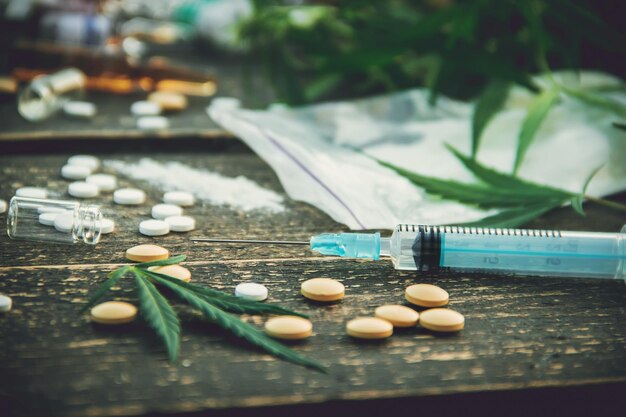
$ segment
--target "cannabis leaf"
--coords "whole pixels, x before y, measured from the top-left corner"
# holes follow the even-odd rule
[[[504,105],[510,89],[511,84],[500,80],[493,80],[485,89],[479,98],[474,108],[472,119],[472,158],[475,158],[479,148],[482,135],[484,130],[493,117],[501,110]]]
[[[92,306],[99,300],[118,282],[120,278],[128,272],[131,267],[129,266],[125,266],[115,270],[108,275],[108,280],[103,283],[94,293],[90,298],[85,306],[81,307],[80,313],[83,313]]]

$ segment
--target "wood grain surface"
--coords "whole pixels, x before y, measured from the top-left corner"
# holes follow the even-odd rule
[[[248,238],[308,239],[313,233],[344,230],[342,226],[307,204],[287,200],[285,213],[246,212],[201,203],[185,211],[198,221],[197,231],[151,238],[138,234],[138,221],[149,218],[150,206],[160,201],[161,191],[144,183],[120,177],[121,186],[137,186],[147,191],[149,199],[142,207],[115,207],[110,196],[94,199],[117,224],[115,233],[106,236],[95,248],[84,245],[68,246],[9,240],[4,231],[0,237],[0,292],[13,297],[14,310],[0,316],[0,414],[10,416],[117,416],[195,412],[228,408],[244,409],[285,404],[317,410],[315,403],[367,404],[371,399],[399,398],[412,399],[517,390],[556,387],[592,387],[598,384],[624,384],[626,378],[626,289],[622,281],[558,279],[441,274],[420,275],[394,270],[390,263],[348,260],[318,256],[301,247],[287,247],[192,244],[189,238],[202,236]],[[121,327],[96,326],[77,312],[89,294],[113,268],[126,263],[124,250],[140,243],[154,243],[167,247],[174,254],[186,253],[194,282],[231,292],[239,282],[256,281],[269,287],[270,301],[311,315],[315,335],[305,342],[291,344],[294,349],[327,365],[331,371],[326,375],[276,359],[236,339],[185,308],[179,310],[184,321],[180,360],[169,364],[164,347],[142,319]],[[403,302],[404,287],[419,282],[436,284],[450,292],[451,307],[466,315],[466,330],[444,337],[418,328],[399,331],[388,341],[361,343],[346,336],[343,326],[352,317],[371,315],[377,305]],[[229,176],[243,175],[284,195],[280,184],[269,167],[242,145],[225,138],[227,145],[196,144],[165,152],[157,146],[91,147],[90,152],[104,159],[136,160],[147,155],[158,160],[180,162]],[[52,153],[40,153],[35,145],[28,153],[8,154],[0,151],[0,198],[8,200],[19,186],[43,186],[65,199],[68,182],[59,177],[60,168],[69,155],[85,149],[69,145]],[[565,207],[534,222],[532,227],[608,231],[618,231],[624,221],[624,214],[590,204],[587,217],[581,218]],[[340,279],[346,286],[346,299],[328,306],[306,301],[299,293],[300,282],[313,276]],[[115,291],[115,299],[137,302],[131,280],[123,281]],[[242,319],[261,326],[266,317],[245,315]],[[625,202],[626,194],[615,198]]]

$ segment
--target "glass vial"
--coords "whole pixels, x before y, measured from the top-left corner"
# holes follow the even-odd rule
[[[94,245],[99,242],[101,235],[101,230],[99,226],[102,216],[99,207],[94,205],[82,205],[78,202],[71,201],[51,200],[20,197],[13,197],[10,202],[7,220],[7,233],[10,238],[15,239],[72,244],[81,241],[88,244]]]
[[[86,85],[86,77],[84,73],[75,68],[68,68],[52,74],[39,76],[32,80],[31,83],[22,90],[18,97],[18,112],[26,119],[33,122],[44,120],[61,108],[71,93],[79,91]]]

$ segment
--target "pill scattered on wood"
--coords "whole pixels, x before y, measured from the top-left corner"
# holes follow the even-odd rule
[[[151,210],[151,214],[154,219],[162,220],[168,217],[174,216],[178,216],[182,215],[183,210],[180,206],[169,204],[158,204],[153,206]]]
[[[174,278],[179,279],[185,282],[191,282],[191,272],[186,268],[179,265],[167,265],[165,266],[159,266],[149,267],[148,270],[151,271],[170,276]]]
[[[348,321],[346,325],[346,331],[349,336],[364,339],[382,339],[390,337],[393,333],[393,325],[389,321],[374,317],[360,317]]]
[[[142,130],[152,130],[167,129],[169,126],[169,121],[167,118],[160,116],[145,116],[137,119],[137,127]]]
[[[312,300],[330,302],[342,299],[345,295],[345,288],[343,284],[336,280],[327,278],[314,278],[303,282],[301,285],[301,292],[303,296]]]
[[[262,301],[268,298],[268,289],[264,285],[256,283],[250,282],[238,284],[235,289],[235,296],[256,301]]]
[[[96,221],[96,230],[98,230],[103,234],[108,234],[113,232],[115,228],[115,224],[113,220],[105,218]]]
[[[439,307],[448,304],[449,300],[449,296],[447,292],[441,288],[430,284],[415,284],[406,288],[405,293],[405,297],[407,301],[415,305],[423,307]]]
[[[10,311],[12,307],[12,301],[11,297],[4,295],[0,294],[0,312],[5,313]]]
[[[122,188],[115,191],[113,195],[114,203],[122,205],[139,205],[144,203],[146,199],[146,195],[144,191],[134,188]]]
[[[165,111],[179,111],[183,110],[187,107],[188,103],[187,99],[184,95],[173,92],[158,91],[151,93],[148,97],[148,101],[156,103]]]
[[[89,102],[72,100],[67,102],[63,106],[63,110],[66,115],[74,117],[83,118],[91,118],[96,115],[97,111],[95,104]]]
[[[160,236],[168,234],[170,232],[169,225],[165,222],[161,220],[156,220],[152,219],[150,220],[146,220],[141,222],[139,226],[139,232],[147,236]]]
[[[89,168],[93,171],[97,170],[100,165],[100,161],[97,157],[90,155],[74,155],[68,159],[67,164],[70,165],[76,165],[85,166]]]
[[[61,169],[61,175],[63,178],[75,180],[81,180],[87,178],[92,172],[90,168],[85,166],[77,165],[71,165],[67,164],[69,165],[64,165]]]
[[[401,305],[384,305],[375,309],[375,316],[388,321],[395,327],[411,327],[416,325],[419,319],[419,313],[409,307]]]
[[[95,306],[91,310],[91,320],[96,323],[110,325],[130,323],[137,317],[137,308],[130,303],[118,301],[108,301]]]
[[[434,308],[423,311],[420,315],[420,325],[425,328],[433,331],[442,332],[453,332],[463,330],[465,320],[463,315],[453,310],[445,308]]]
[[[189,216],[172,216],[165,218],[165,222],[170,226],[170,231],[175,232],[187,232],[195,229],[195,219]]]
[[[127,249],[126,254],[126,258],[133,261],[140,262],[149,262],[158,260],[169,259],[169,251],[161,246],[149,244],[141,244]]]
[[[107,174],[94,174],[89,176],[84,180],[88,183],[98,186],[100,192],[109,192],[114,191],[117,187],[117,180],[115,176]]]
[[[72,197],[81,198],[92,198],[98,196],[99,192],[98,186],[82,181],[78,181],[69,184],[68,188],[68,192]]]
[[[130,110],[133,115],[138,116],[155,116],[161,114],[162,110],[161,106],[157,102],[149,101],[145,101],[138,101],[131,104]]]
[[[7,202],[4,200],[0,200],[0,214],[4,213],[7,209]]]
[[[265,323],[264,327],[267,334],[273,337],[281,339],[294,340],[304,339],[311,336],[313,327],[311,322],[307,319],[295,316],[278,316],[270,319]]]
[[[165,193],[163,199],[165,203],[177,205],[183,207],[187,207],[193,205],[195,201],[193,194],[187,192],[181,191],[171,191]]]
[[[48,197],[48,192],[45,188],[31,187],[23,187],[16,190],[15,195],[19,197],[45,199]]]

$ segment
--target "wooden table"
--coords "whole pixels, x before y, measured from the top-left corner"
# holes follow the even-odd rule
[[[300,247],[193,245],[189,238],[203,236],[304,239],[317,232],[343,230],[342,226],[308,204],[287,200],[287,211],[281,214],[253,213],[201,204],[185,210],[199,221],[197,231],[149,239],[137,232],[139,220],[149,218],[150,206],[160,201],[161,191],[143,183],[120,178],[121,186],[136,186],[148,191],[148,203],[136,208],[113,206],[110,195],[93,200],[117,223],[117,229],[94,248],[83,244],[67,246],[9,240],[4,231],[0,237],[0,292],[12,296],[15,308],[0,317],[0,416],[61,416],[202,415],[207,409],[218,415],[293,415],[315,413],[378,415],[391,409],[462,415],[472,410],[501,415],[527,415],[566,409],[571,414],[618,414],[625,403],[623,392],[626,375],[626,289],[623,282],[586,279],[577,280],[444,274],[423,276],[394,270],[389,263],[320,257]],[[291,347],[331,367],[327,375],[275,359],[194,316],[185,316],[180,361],[169,363],[160,341],[141,319],[129,325],[111,329],[94,326],[78,311],[91,290],[113,269],[125,263],[124,250],[139,243],[154,243],[167,247],[173,254],[186,253],[194,282],[231,292],[237,283],[254,280],[269,287],[271,301],[311,315],[316,335]],[[58,173],[68,156],[86,151],[105,159],[137,160],[146,155],[161,161],[173,160],[230,176],[243,175],[284,195],[274,172],[242,144],[233,138],[192,139],[157,141],[71,140],[52,146],[42,142],[0,143],[0,198],[8,200],[16,188],[27,185],[44,186],[66,198],[67,183]],[[347,338],[343,327],[349,318],[371,314],[378,305],[403,302],[404,287],[419,282],[438,284],[451,294],[451,307],[466,315],[466,330],[450,336],[439,336],[419,328],[401,331],[382,343],[365,343]],[[620,230],[625,214],[590,204],[585,219],[564,208],[533,222],[532,227],[608,231]],[[300,282],[311,277],[333,277],[345,283],[348,296],[341,302],[325,306],[307,302],[299,293]],[[136,300],[130,281],[115,292],[118,299]],[[248,315],[244,320],[261,326],[265,317]],[[614,198],[626,202],[626,193]]]

